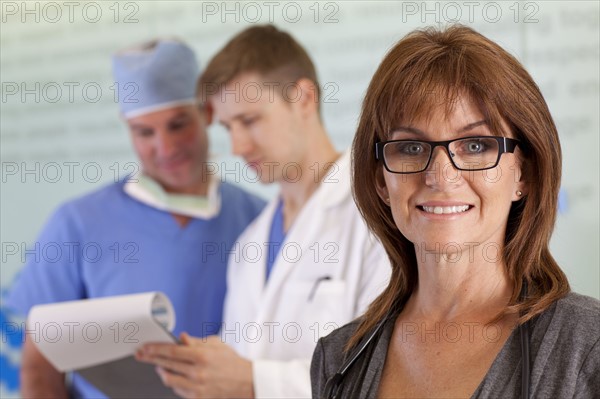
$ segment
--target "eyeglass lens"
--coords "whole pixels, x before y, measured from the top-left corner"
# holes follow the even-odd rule
[[[450,142],[446,147],[449,153],[450,158],[456,168],[464,170],[468,170],[487,169],[496,166],[499,157],[499,145],[497,140],[493,137],[487,138],[478,137],[461,139]],[[386,143],[384,147],[384,156],[387,167],[392,171],[403,173],[413,173],[425,170],[428,166],[432,150],[432,144],[425,142],[404,140],[402,141]]]

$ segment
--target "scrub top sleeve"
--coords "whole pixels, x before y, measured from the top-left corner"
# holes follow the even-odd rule
[[[85,296],[85,290],[80,273],[82,237],[77,232],[74,219],[67,206],[62,206],[51,217],[36,240],[26,244],[27,253],[23,247],[20,251],[21,258],[16,261],[25,261],[25,265],[18,273],[13,284],[9,289],[6,305],[9,309],[23,316],[27,314],[32,306],[39,304],[79,299]]]
[[[256,398],[311,398],[311,390],[310,371],[311,359],[296,359],[288,361],[261,360],[252,361],[253,374],[254,392]]]

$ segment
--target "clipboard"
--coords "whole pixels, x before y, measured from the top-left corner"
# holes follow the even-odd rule
[[[134,357],[135,352],[145,343],[156,342],[180,344],[179,340],[171,333],[175,325],[175,311],[167,296],[159,292],[149,292],[136,294],[89,299],[34,306],[29,313],[27,323],[29,328],[35,328],[42,332],[34,342],[37,348],[56,369],[62,372],[76,372],[110,398],[174,398],[179,397],[169,388],[164,386],[153,365],[139,362]]]
[[[132,355],[128,357],[99,365],[77,370],[76,372],[110,398],[168,399],[179,398],[170,388],[164,386],[155,370],[155,366],[149,364],[138,362]]]

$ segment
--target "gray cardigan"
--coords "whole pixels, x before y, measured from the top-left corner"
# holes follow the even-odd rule
[[[530,395],[534,398],[600,398],[600,300],[572,293],[559,300],[530,323]],[[375,339],[348,372],[344,380],[341,393],[341,398],[376,398],[388,347],[395,321],[391,319],[384,325],[379,337]],[[517,398],[521,396],[521,354],[519,329],[515,329],[495,359],[483,380],[473,394],[472,398]],[[314,353],[311,368],[312,392],[313,398],[322,398],[327,379],[335,374],[345,359],[344,346],[359,324],[355,321],[320,339]]]

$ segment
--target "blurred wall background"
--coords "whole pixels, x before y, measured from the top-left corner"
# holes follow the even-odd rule
[[[0,69],[1,91],[0,113],[1,163],[1,286],[3,296],[27,257],[44,255],[35,246],[35,237],[51,212],[61,202],[96,189],[139,169],[125,127],[118,115],[115,82],[111,78],[110,55],[118,49],[159,36],[177,36],[188,42],[197,52],[202,66],[233,35],[250,24],[271,22],[293,34],[307,49],[317,66],[323,95],[323,113],[326,126],[339,150],[349,147],[359,114],[361,101],[372,74],[388,49],[405,34],[415,28],[459,22],[470,25],[506,48],[523,62],[541,88],[559,128],[564,156],[560,214],[552,243],[553,252],[569,277],[575,291],[600,298],[599,253],[599,185],[600,9],[598,1],[401,2],[397,1],[231,1],[227,2],[193,1],[1,1]],[[238,183],[268,199],[275,191],[256,182],[241,160],[230,157],[227,133],[215,125],[210,131],[212,158],[229,182]],[[14,329],[21,321],[1,312],[2,331],[0,397],[16,396],[21,337]]]

